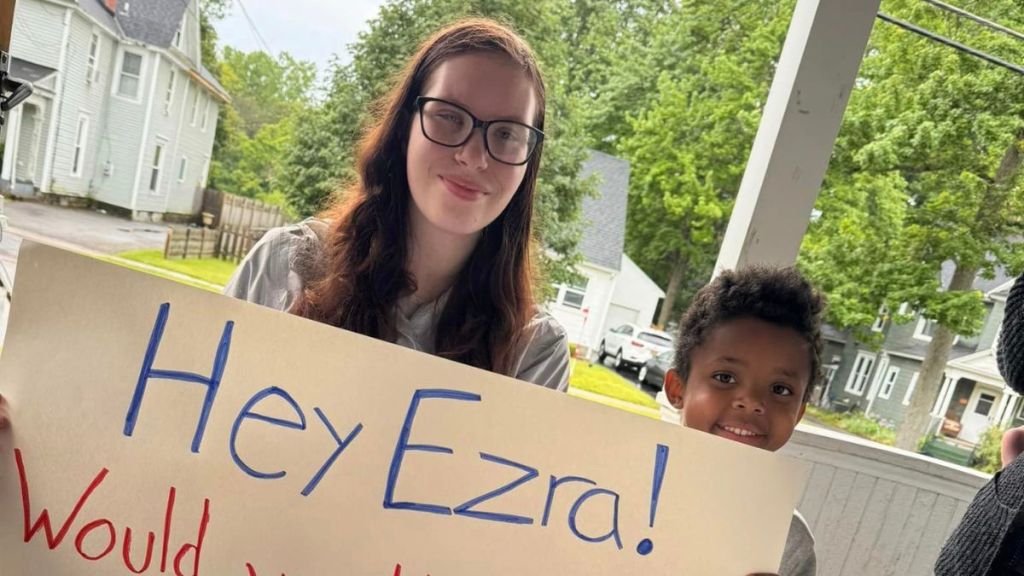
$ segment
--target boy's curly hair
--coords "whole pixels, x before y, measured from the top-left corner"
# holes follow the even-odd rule
[[[810,377],[803,400],[807,402],[819,377],[823,344],[821,333],[821,318],[825,305],[823,296],[793,267],[782,268],[759,265],[752,265],[736,271],[726,271],[698,291],[680,322],[673,369],[685,379],[689,376],[691,352],[703,343],[715,327],[730,320],[745,317],[757,318],[779,326],[792,328],[810,344]]]

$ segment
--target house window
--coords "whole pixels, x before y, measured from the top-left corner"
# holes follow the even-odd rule
[[[209,116],[209,111],[211,99],[205,97],[202,115],[201,129],[204,133],[207,129]]]
[[[91,84],[98,79],[98,63],[100,44],[100,37],[98,33],[92,32],[87,60],[86,81],[87,83]]]
[[[939,323],[921,316],[918,320],[913,337],[918,340],[929,342],[931,341]],[[959,340],[959,336],[954,334],[953,345],[955,345]]]
[[[870,374],[875,360],[875,355],[861,352],[857,357],[845,388],[846,392],[858,395],[863,395]]]
[[[913,337],[923,341],[931,341],[935,330],[936,324],[935,322],[924,317],[920,317],[916,326]]]
[[[125,51],[123,54],[120,71],[117,93],[118,95],[138,100],[141,83],[143,57],[139,54]]]
[[[588,284],[588,280],[584,279],[582,283],[578,283],[570,285],[563,285],[562,290],[562,295],[559,303],[570,308],[578,309],[582,308]]]
[[[200,91],[197,89],[195,92],[192,103],[191,112],[191,116],[190,125],[195,126],[197,122],[199,107]]]
[[[164,114],[169,116],[173,104],[174,94],[176,87],[177,73],[175,69],[171,69],[170,72],[168,84],[165,96],[164,107]]]
[[[917,382],[919,377],[919,372],[914,372],[911,377],[910,382],[906,391],[904,398],[902,402],[905,406],[909,405],[916,387]]]
[[[71,175],[77,177],[81,176],[85,158],[86,144],[88,139],[89,119],[86,115],[81,115],[78,120],[72,164]]]
[[[179,170],[178,178],[178,182],[184,182],[187,172],[187,157],[183,156],[180,163]]]
[[[880,307],[878,314],[874,323],[871,327],[872,332],[882,332],[885,324],[885,320],[888,313],[887,309],[884,305]]]
[[[975,413],[982,416],[988,416],[997,398],[993,395],[981,393],[975,407]]]
[[[155,150],[151,167],[151,175],[149,185],[149,191],[152,193],[156,193],[158,189],[160,173],[162,164],[164,144],[157,144]]]
[[[889,399],[895,386],[896,381],[901,370],[897,367],[889,367],[882,383],[879,393],[879,397],[885,399]]]
[[[173,43],[174,47],[179,48],[179,50],[182,46],[183,34],[184,22],[181,27],[179,27],[175,35]]]

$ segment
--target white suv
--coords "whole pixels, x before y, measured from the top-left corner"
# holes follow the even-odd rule
[[[624,324],[616,328],[609,330],[602,339],[598,349],[598,361],[602,363],[607,356],[614,356],[616,368],[632,366],[637,367],[641,366],[651,358],[659,354],[673,349],[673,338],[670,334],[653,329],[643,328],[633,324]]]

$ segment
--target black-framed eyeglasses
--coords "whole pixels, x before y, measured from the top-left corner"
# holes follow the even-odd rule
[[[443,99],[421,96],[415,100],[415,105],[418,110],[423,135],[432,142],[447,147],[459,147],[468,142],[476,128],[482,128],[484,137],[485,148],[490,156],[497,161],[509,165],[519,166],[528,162],[544,138],[544,134],[538,129],[523,123],[506,120],[481,121],[463,107]]]

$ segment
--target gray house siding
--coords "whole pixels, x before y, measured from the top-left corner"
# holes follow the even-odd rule
[[[67,10],[55,4],[42,1],[22,1],[17,4],[17,11],[11,39],[10,53],[18,58],[58,70],[61,51],[61,41],[63,37],[65,14]]]
[[[51,192],[72,196],[89,196],[95,176],[97,152],[105,119],[102,115],[104,109],[103,102],[108,86],[112,58],[117,39],[79,13],[72,18],[67,57],[65,61],[64,84],[60,100],[60,112],[53,159]],[[72,175],[80,119],[83,115],[88,119],[88,128],[79,175]],[[96,67],[99,71],[99,79],[90,78],[89,53],[93,33],[97,33],[99,40]]]
[[[879,374],[880,367],[876,365],[871,381],[881,378],[878,384],[878,393],[872,405],[871,414],[896,425],[902,422],[906,406],[902,403],[914,374],[920,372],[920,362],[890,355],[888,359],[889,363],[885,369],[885,373]],[[898,369],[898,374],[888,398],[883,397],[886,374],[892,369]]]
[[[151,88],[154,60],[150,52],[138,47],[121,45],[118,49],[112,69],[108,92],[106,98],[109,111],[107,119],[106,131],[108,145],[103,147],[97,160],[101,166],[109,162],[112,166],[112,175],[101,179],[97,187],[96,200],[127,208],[132,208],[136,173],[141,152],[145,149],[142,139],[145,125],[146,109]],[[138,102],[116,95],[119,83],[121,61],[126,50],[143,55],[142,73],[139,84],[140,97]]]
[[[978,349],[987,349],[992,347],[995,342],[996,337],[1005,315],[1005,302],[996,300],[994,301],[987,317],[986,322],[978,339]]]
[[[37,93],[22,111],[28,111],[34,102],[39,113],[25,123],[41,130],[41,150],[36,160],[14,171],[22,179],[34,181],[43,191],[65,196],[84,197],[131,210],[142,218],[148,213],[197,214],[205,171],[210,156],[223,89],[200,65],[200,33],[197,0],[147,0],[111,15],[98,0],[80,0],[70,7],[48,0],[24,0],[18,4],[11,51],[24,61],[55,69],[63,85],[57,93],[45,90],[45,82],[37,85]],[[137,98],[127,98],[118,94],[123,56],[127,51],[142,56]],[[153,157],[158,142],[164,143],[158,189],[150,190]],[[190,127],[186,89],[202,94],[196,124]],[[178,71],[172,110],[165,112],[164,101],[171,69]],[[24,149],[30,146],[32,133],[18,134],[19,162],[34,160]],[[98,78],[88,61],[94,32],[100,39],[96,65]],[[88,133],[81,150],[78,137],[82,118],[88,119]],[[180,23],[183,34],[181,48],[173,47],[174,34]],[[201,75],[219,96],[214,96],[206,85],[191,81],[192,74]],[[179,178],[182,158],[188,158],[184,178]],[[79,169],[75,169],[76,150],[80,150]],[[209,117],[203,130],[203,111]]]
[[[197,198],[201,200],[205,164],[210,155],[216,130],[219,107],[219,102],[203,87],[189,79],[190,94],[185,104],[177,146],[173,158],[173,177],[168,179],[165,184],[169,191],[165,211],[174,214],[193,214],[198,208]],[[179,182],[178,173],[182,157],[187,158],[187,168],[184,181]],[[195,125],[192,124],[192,101],[197,90],[199,94],[198,107]],[[206,119],[204,128],[204,113]]]

